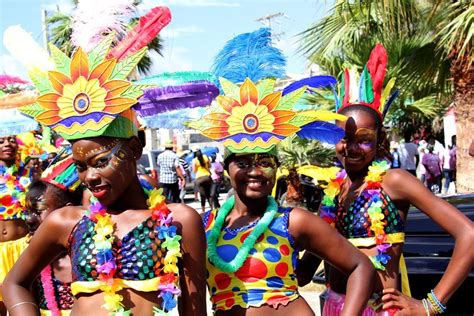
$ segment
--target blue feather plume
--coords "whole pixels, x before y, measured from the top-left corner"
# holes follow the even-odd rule
[[[318,141],[334,145],[336,144],[344,137],[345,133],[343,129],[332,123],[327,122],[323,121],[316,121],[305,125],[301,127],[301,130],[296,133],[299,137],[307,139],[318,140]]]
[[[215,58],[211,71],[216,78],[223,77],[234,83],[242,83],[248,76],[254,83],[265,78],[280,78],[284,76],[285,72],[286,60],[281,50],[275,47],[271,46],[271,35],[270,28],[262,28],[254,32],[241,34],[228,41]]]
[[[292,83],[283,89],[282,95],[285,95],[306,85],[310,87],[311,88],[318,88],[335,87],[337,84],[337,79],[332,76],[312,76],[314,77],[310,77],[299,80]]]
[[[389,109],[391,105],[398,95],[399,95],[400,91],[398,88],[397,90],[395,90],[387,100],[384,105],[383,114],[382,112],[382,117],[385,118],[386,114],[387,114]]]

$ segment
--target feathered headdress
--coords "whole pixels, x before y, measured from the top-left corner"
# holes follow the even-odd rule
[[[71,155],[70,155],[65,158],[53,164],[43,171],[40,180],[45,182],[50,183],[64,190],[68,190],[73,192],[79,187],[81,183],[78,174],[77,169],[75,165]]]
[[[135,85],[125,79],[135,67],[146,51],[146,47],[119,62],[114,58],[107,58],[113,35],[110,35],[98,45],[88,54],[79,47],[70,58],[54,46],[50,44],[51,54],[56,66],[55,70],[46,72],[30,72],[30,76],[40,94],[35,104],[21,108],[22,113],[32,117],[40,123],[50,127],[66,139],[70,140],[74,139],[99,136],[106,136],[127,138],[137,134],[136,117],[131,108],[142,94],[145,86]]]
[[[294,106],[308,89],[306,85],[284,95],[279,91],[274,92],[275,79],[265,79],[255,84],[248,77],[240,87],[239,86],[221,77],[220,82],[225,95],[217,97],[218,106],[210,107],[207,113],[201,119],[190,122],[188,126],[199,131],[204,135],[212,139],[221,141],[230,153],[259,153],[272,152],[276,144],[287,137],[297,134],[311,138],[316,139],[320,136],[325,137],[324,133],[318,133],[317,130],[324,130],[324,124],[331,125],[327,121],[336,119],[344,120],[345,116],[326,111],[318,110],[294,111]],[[320,122],[319,126],[311,125]]]
[[[0,137],[15,135],[36,129],[38,125],[35,121],[22,115],[17,109],[21,106],[28,105],[34,103],[36,99],[36,94],[32,91],[23,90],[28,82],[16,77],[5,75],[0,75]]]
[[[286,60],[281,50],[271,45],[271,35],[270,28],[262,28],[254,32],[241,34],[228,41],[216,57],[211,71],[217,79],[222,77],[233,83],[243,83],[246,77],[255,82],[265,78],[279,78],[283,77],[285,73],[284,69],[286,64]]]
[[[399,93],[397,89],[389,98],[388,96],[395,83],[394,77],[390,80],[384,90],[383,87],[388,59],[387,53],[383,45],[377,44],[371,52],[369,59],[361,74],[359,82],[357,82],[357,72],[346,69],[340,86],[339,97],[337,103],[337,110],[339,111],[351,105],[363,105],[371,108],[377,112],[382,120],[391,104]]]

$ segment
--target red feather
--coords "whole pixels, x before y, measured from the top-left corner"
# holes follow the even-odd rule
[[[108,58],[114,57],[119,61],[136,52],[150,43],[166,25],[170,24],[171,18],[171,14],[169,8],[163,6],[154,8],[149,12],[140,18],[138,24],[113,48],[109,54]]]
[[[344,94],[342,102],[342,107],[349,105],[350,101],[350,77],[348,69],[345,69],[344,76]]]
[[[374,95],[374,100],[372,103],[372,107],[379,110],[380,104],[380,100],[383,87],[383,84],[386,72],[386,68],[388,60],[387,53],[385,49],[382,44],[377,44],[371,52],[367,65],[368,70],[371,76]]]

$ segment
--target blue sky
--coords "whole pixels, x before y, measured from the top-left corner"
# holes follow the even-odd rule
[[[153,6],[166,5],[171,9],[172,21],[161,33],[164,39],[164,57],[156,56],[151,74],[157,74],[164,71],[184,71],[188,70],[203,71],[209,70],[214,57],[223,46],[226,41],[239,34],[253,31],[263,26],[261,22],[254,21],[263,16],[283,11],[287,15],[273,22],[272,27],[274,33],[286,32],[275,45],[283,50],[288,60],[287,73],[303,73],[307,68],[307,60],[296,52],[298,45],[296,35],[327,13],[333,1],[301,0],[169,0],[162,1],[153,0],[144,0],[139,12],[144,13]],[[19,24],[30,33],[39,43],[43,43],[41,28],[41,9],[53,11],[59,6],[63,12],[71,9],[70,0],[0,0],[0,72],[25,77],[26,71],[8,52],[3,45],[3,32],[8,26]],[[114,1],[112,0],[96,0],[100,1]]]

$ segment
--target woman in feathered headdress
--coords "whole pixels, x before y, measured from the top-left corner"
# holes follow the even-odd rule
[[[456,288],[468,274],[473,264],[472,248],[474,236],[472,222],[452,206],[434,195],[414,176],[401,169],[390,169],[390,164],[387,158],[390,154],[386,145],[386,135],[383,130],[383,119],[397,92],[388,97],[395,80],[389,81],[385,89],[382,89],[384,81],[387,61],[387,54],[384,47],[378,44],[373,50],[359,82],[354,90],[355,79],[346,69],[339,97],[340,106],[338,112],[348,117],[347,121],[341,121],[337,124],[345,130],[345,136],[336,146],[336,155],[345,168],[332,176],[326,189],[320,212],[323,219],[327,221],[371,260],[378,273],[373,285],[375,294],[383,295],[383,303],[371,301],[371,305],[378,313],[368,306],[363,315],[431,315],[444,312],[446,303]],[[400,262],[404,240],[404,231],[408,210],[411,204],[418,207],[454,237],[456,241],[453,256],[449,269],[438,285],[428,294],[427,298],[419,301],[408,297],[397,291],[399,269],[404,267]],[[345,277],[336,269],[328,264],[326,272],[329,277],[329,294],[325,304],[323,314],[330,315],[342,314],[344,295],[347,283]],[[407,282],[402,273],[402,289],[409,294]]]
[[[160,190],[143,190],[137,175],[136,161],[141,157],[142,147],[137,135],[136,113],[132,108],[146,87],[133,84],[126,79],[147,49],[141,48],[121,59],[108,53],[113,37],[109,36],[88,53],[78,47],[71,59],[52,45],[50,50],[57,69],[46,72],[32,72],[32,79],[40,93],[36,104],[22,108],[23,113],[48,126],[72,143],[72,155],[81,181],[92,194],[88,208],[69,206],[56,211],[44,221],[32,239],[26,253],[8,276],[4,288],[5,302],[11,315],[37,315],[38,309],[29,291],[29,286],[45,267],[61,252],[68,251],[71,257],[72,279],[71,289],[76,299],[71,314],[86,315],[164,315],[175,308],[180,293],[183,315],[205,315],[204,234],[199,216],[195,210],[182,204],[166,204]],[[161,12],[169,13],[168,8],[162,8]]]
[[[296,273],[299,250],[308,250],[321,256],[336,266],[348,276],[348,294],[345,306],[346,316],[359,314],[368,299],[371,289],[366,285],[372,281],[373,271],[369,261],[329,226],[312,213],[300,208],[283,208],[278,206],[271,193],[276,180],[277,161],[275,145],[283,139],[304,131],[315,123],[336,118],[343,119],[343,116],[327,112],[309,111],[296,112],[293,108],[308,87],[304,86],[283,95],[281,91],[274,92],[275,79],[265,79],[255,84],[248,78],[239,86],[222,78],[220,83],[225,95],[217,97],[217,105],[199,120],[188,124],[209,138],[221,141],[225,145],[224,163],[235,193],[220,208],[202,214],[207,238],[207,282],[213,307],[217,315],[272,315],[279,314],[312,315],[313,311],[299,294]],[[312,132],[307,132],[315,137],[318,133]]]
[[[18,78],[5,75],[1,75],[0,80],[0,315],[5,314],[2,296],[3,280],[22,252],[27,246],[27,227],[25,222],[26,210],[24,200],[27,188],[31,182],[31,174],[20,160],[19,151],[16,134],[32,130],[38,126],[34,120],[22,116],[17,110],[19,106],[33,103],[35,99],[34,93],[22,91],[26,82]]]

